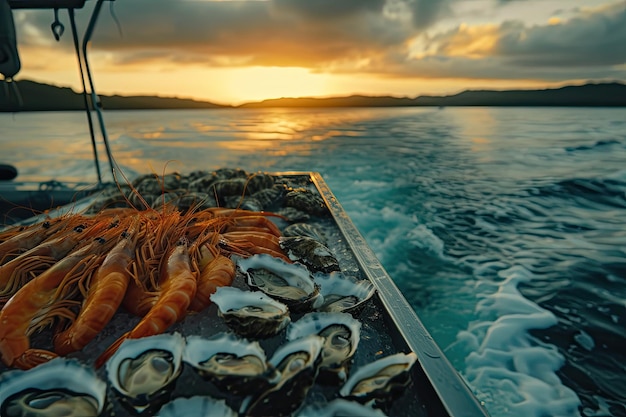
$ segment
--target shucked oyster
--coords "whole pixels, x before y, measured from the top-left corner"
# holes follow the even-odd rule
[[[299,320],[288,327],[287,340],[293,340],[310,335],[316,335],[324,337],[324,343],[322,353],[322,360],[320,364],[320,377],[331,383],[346,381],[349,365],[349,361],[356,351],[360,340],[361,323],[350,315],[345,313],[320,313],[310,313],[305,315]]]
[[[281,331],[290,321],[289,311],[286,305],[277,301],[260,291],[244,291],[234,287],[219,287],[211,297],[211,301],[218,305],[218,314],[224,318],[226,324],[237,333],[243,337],[256,338],[262,338],[274,335]]]
[[[217,387],[235,395],[268,388],[276,374],[274,369],[268,365],[265,354],[258,342],[249,342],[238,338],[231,334],[223,334],[210,339],[198,336],[187,336],[187,344],[184,355],[184,361],[189,364],[204,378],[214,383]]]
[[[161,406],[168,399],[174,384],[182,369],[182,359],[185,343],[183,337],[177,333],[172,334],[163,334],[137,339],[128,339],[123,342],[120,347],[107,363],[107,376],[114,391],[118,393],[122,404],[137,413],[145,413],[150,414]]]
[[[105,404],[106,392],[106,384],[97,377],[93,369],[85,367],[75,360],[69,360],[62,358],[57,358],[27,371],[12,371],[6,372],[0,376],[0,415],[7,417],[38,416],[96,417],[102,413]]]
[[[313,274],[314,281],[320,285],[320,291],[324,298],[324,304],[317,308],[320,311],[333,312],[354,312],[359,310],[367,300],[371,298],[375,292],[375,287],[369,280],[355,280],[347,276],[340,272],[331,272],[330,274],[320,273]]]
[[[301,406],[308,391],[314,383],[318,370],[320,355],[324,339],[318,336],[312,335],[288,343],[280,347],[274,354],[269,362],[280,374],[278,382],[270,389],[246,398],[242,404],[240,412],[246,416],[283,416],[290,415]]]
[[[224,400],[219,400],[206,396],[195,396],[188,398],[180,397],[164,405],[159,412],[158,417],[180,417],[184,416],[197,417],[236,417],[239,415],[227,405]]]
[[[362,367],[352,374],[348,380],[340,390],[340,395],[346,398],[353,399],[360,402],[365,403],[372,401],[377,401],[384,402],[410,383],[410,370],[417,359],[417,355],[413,352],[408,354],[400,353],[388,356],[377,360]]]
[[[340,267],[336,258],[326,246],[317,240],[306,236],[298,236],[296,237],[283,237],[279,238],[279,245],[291,260],[302,263],[312,271],[317,272],[324,272],[329,273],[333,271],[340,271]]]
[[[247,282],[250,287],[257,289],[286,304],[292,312],[309,311],[323,301],[320,295],[319,288],[313,281],[306,267],[300,264],[290,264],[280,259],[264,254],[259,254],[238,261],[238,266],[247,276]]]
[[[298,413],[297,417],[387,417],[380,409],[374,409],[354,401],[349,401],[342,399],[336,399],[324,405],[314,404],[308,406]]]

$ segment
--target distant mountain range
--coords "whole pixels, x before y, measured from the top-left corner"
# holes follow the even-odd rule
[[[246,108],[289,107],[379,107],[408,106],[597,106],[626,106],[626,84],[618,82],[609,83],[590,83],[578,86],[569,86],[553,89],[531,90],[507,90],[503,91],[485,90],[468,90],[454,95],[444,96],[420,96],[415,98],[382,96],[359,96],[320,98],[281,98],[247,103],[235,107]],[[21,106],[11,86],[0,80],[0,112],[80,110],[84,109],[84,100],[82,95],[66,87],[60,87],[24,80],[16,82],[21,99]],[[100,95],[102,108],[110,110],[151,109],[186,109],[231,108],[236,106],[225,106],[206,101],[168,97],[146,96],[115,96]]]

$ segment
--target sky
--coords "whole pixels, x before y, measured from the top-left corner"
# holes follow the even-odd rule
[[[118,0],[105,3],[89,49],[89,57],[98,94],[153,95],[199,99],[221,104],[238,104],[272,98],[346,96],[356,94],[407,97],[454,94],[467,89],[520,89],[547,88],[593,82],[626,80],[626,0]],[[50,10],[14,10],[14,16],[22,69],[15,79],[27,79],[80,89],[80,80],[67,11],[59,11],[59,19],[66,29],[58,43],[50,31],[55,14]],[[96,0],[89,0],[76,14],[80,34],[84,32]]]

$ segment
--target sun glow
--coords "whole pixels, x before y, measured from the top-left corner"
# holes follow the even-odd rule
[[[232,97],[229,101],[234,102],[245,100],[250,101],[264,100],[269,98],[315,96],[333,94],[329,87],[329,81],[326,75],[313,73],[304,68],[256,67],[249,67],[245,68],[236,68],[225,71],[220,80],[222,95]]]

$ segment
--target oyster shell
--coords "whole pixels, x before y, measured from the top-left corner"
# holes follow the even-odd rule
[[[288,237],[294,237],[303,236],[312,238],[318,241],[323,244],[327,243],[326,237],[324,235],[321,229],[309,223],[297,222],[299,223],[294,223],[284,228],[283,232],[283,236]]]
[[[183,361],[191,365],[202,377],[214,383],[218,388],[226,390],[230,393],[237,395],[257,390],[267,389],[270,385],[270,381],[277,376],[274,369],[268,365],[264,351],[258,343],[240,339],[231,334],[223,334],[210,339],[198,336],[188,336]]]
[[[298,312],[309,311],[323,302],[318,285],[314,283],[306,267],[300,264],[290,264],[278,258],[265,254],[261,254],[238,260],[237,265],[247,276],[247,282],[250,287],[261,291],[287,305],[291,312]]]
[[[336,399],[324,405],[315,404],[307,406],[297,414],[297,417],[386,417],[386,415],[381,409],[375,409],[357,402],[344,400],[345,399]]]
[[[137,413],[146,413],[150,414],[168,400],[174,384],[182,369],[182,358],[185,342],[181,334],[176,333],[172,334],[163,334],[137,339],[128,339],[123,342],[118,350],[109,360],[106,367],[108,379],[115,392],[119,395],[120,401],[124,406]]]
[[[268,390],[247,398],[243,401],[240,412],[246,416],[283,416],[290,415],[300,407],[309,390],[313,384],[317,375],[320,356],[324,340],[321,336],[311,335],[282,345],[274,354],[269,362],[281,375],[276,384]]]
[[[277,301],[260,291],[244,291],[234,287],[219,287],[211,297],[211,301],[218,306],[218,314],[224,319],[226,324],[238,334],[244,337],[255,338],[262,338],[274,335],[281,331],[290,321],[289,311],[286,305]]]
[[[293,207],[297,209],[313,215],[323,216],[328,214],[328,209],[327,209],[324,201],[321,196],[305,188],[301,187],[302,188],[297,188],[290,191],[285,195],[284,200],[286,206]]]
[[[360,340],[361,323],[349,314],[345,313],[318,313],[308,313],[299,320],[290,325],[287,332],[287,340],[293,340],[310,335],[316,335],[324,337],[324,342],[320,367],[320,377],[326,382],[333,383],[344,382],[347,378],[350,360],[356,351]]]
[[[324,303],[318,307],[318,311],[335,312],[354,312],[359,310],[367,300],[371,298],[376,291],[374,286],[369,280],[356,280],[349,277],[340,272],[331,272],[330,274],[318,273],[313,275],[314,281],[320,285],[320,291],[324,298]]]
[[[219,400],[206,396],[195,396],[188,398],[178,398],[164,405],[158,413],[158,417],[179,417],[183,416],[204,417],[236,417],[239,415],[226,404],[224,400]]]
[[[37,415],[42,416],[96,417],[100,415],[104,409],[106,398],[106,383],[97,377],[93,369],[82,365],[76,360],[61,358],[57,358],[27,371],[18,370],[6,372],[0,376],[0,415],[8,417]]]
[[[417,359],[417,355],[413,352],[408,354],[400,353],[388,356],[377,360],[362,367],[352,374],[348,380],[340,390],[339,394],[343,397],[365,403],[371,401],[385,402],[390,399],[410,383],[410,370]]]
[[[279,238],[279,245],[291,260],[302,263],[312,271],[317,272],[324,272],[329,273],[333,271],[340,271],[340,267],[336,258],[326,246],[317,240],[306,236],[298,236],[296,237],[283,237]]]

